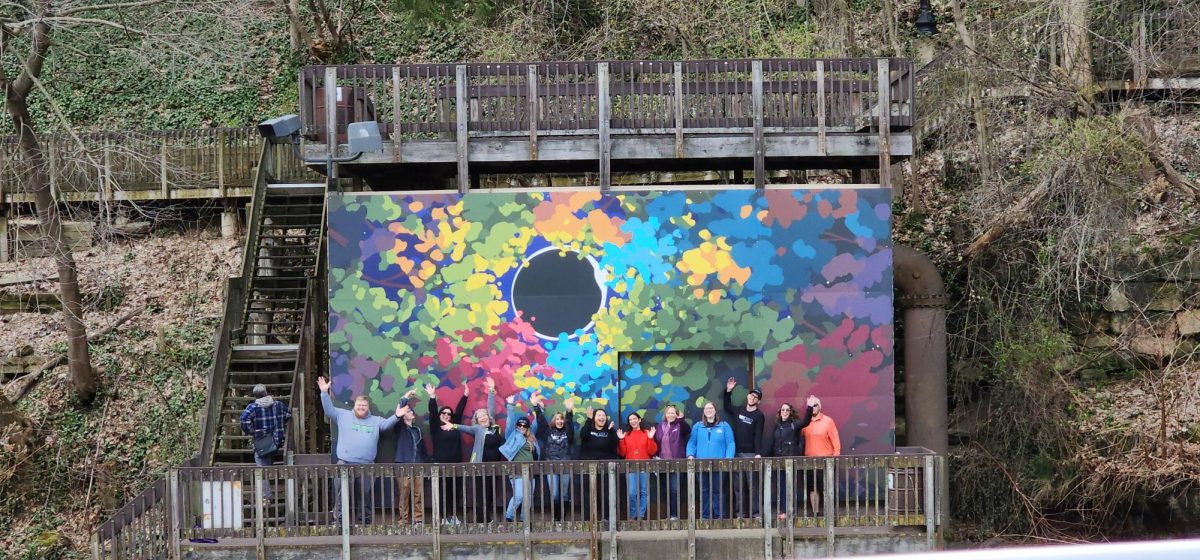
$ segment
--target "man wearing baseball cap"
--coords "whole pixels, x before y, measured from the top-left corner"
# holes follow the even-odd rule
[[[732,401],[732,392],[736,385],[736,380],[731,376],[727,381],[726,391],[723,396],[724,408],[734,435],[736,458],[760,458],[764,453],[764,429],[766,417],[758,407],[763,395],[758,388],[751,389],[747,395],[745,406],[735,407]],[[735,518],[745,517],[747,512],[746,501],[749,501],[749,516],[754,519],[760,515],[761,487],[757,475],[753,473],[734,472],[733,477],[733,497]]]

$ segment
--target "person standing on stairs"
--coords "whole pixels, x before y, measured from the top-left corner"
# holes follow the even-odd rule
[[[263,384],[256,384],[251,391],[255,400],[247,406],[240,416],[240,428],[246,434],[252,436],[253,447],[256,466],[262,467],[274,465],[283,450],[286,427],[292,415],[287,405],[274,399]],[[264,484],[263,499],[270,499],[272,495],[271,484]]]
[[[342,465],[370,464],[375,462],[381,432],[389,430],[409,411],[404,401],[397,405],[395,413],[387,418],[371,415],[369,399],[364,395],[355,395],[353,411],[337,408],[333,403],[329,391],[332,384],[324,377],[317,378],[322,406],[325,414],[336,427],[336,452],[337,464]],[[370,475],[354,476],[352,500],[357,503],[356,516],[359,523],[365,525],[371,524],[374,509],[372,492],[373,482]],[[341,506],[340,485],[335,483],[335,519],[341,519]]]

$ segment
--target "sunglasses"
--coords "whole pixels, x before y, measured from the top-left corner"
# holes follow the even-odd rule
[[[438,414],[441,415],[451,415],[451,412],[449,411],[442,411]]]

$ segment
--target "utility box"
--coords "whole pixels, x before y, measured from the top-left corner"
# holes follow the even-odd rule
[[[348,123],[375,120],[375,109],[367,91],[363,88],[342,86],[336,88],[336,112],[337,142],[341,144],[347,142],[347,127]],[[327,107],[325,91],[325,87],[316,87],[314,91],[313,106],[313,121],[316,131],[324,131],[326,127],[327,115]],[[322,132],[309,138],[321,142],[326,138]]]
[[[243,497],[241,481],[207,481],[201,482],[202,504],[202,528],[207,529],[230,528],[242,528],[243,520]]]
[[[892,468],[887,472],[888,515],[919,515],[923,513],[924,499],[924,469],[921,467]]]

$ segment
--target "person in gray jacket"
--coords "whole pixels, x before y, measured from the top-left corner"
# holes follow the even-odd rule
[[[337,464],[369,464],[375,462],[381,432],[391,429],[408,411],[407,402],[398,403],[395,413],[387,418],[371,415],[369,398],[361,395],[354,397],[353,410],[339,409],[333,403],[329,391],[332,384],[323,377],[318,377],[318,384],[322,406],[325,414],[336,427],[336,454]],[[373,481],[366,475],[354,477],[354,498],[359,507],[355,509],[358,523],[366,525],[371,524],[373,511],[372,492]],[[335,484],[335,519],[341,522],[341,509],[340,484]]]

